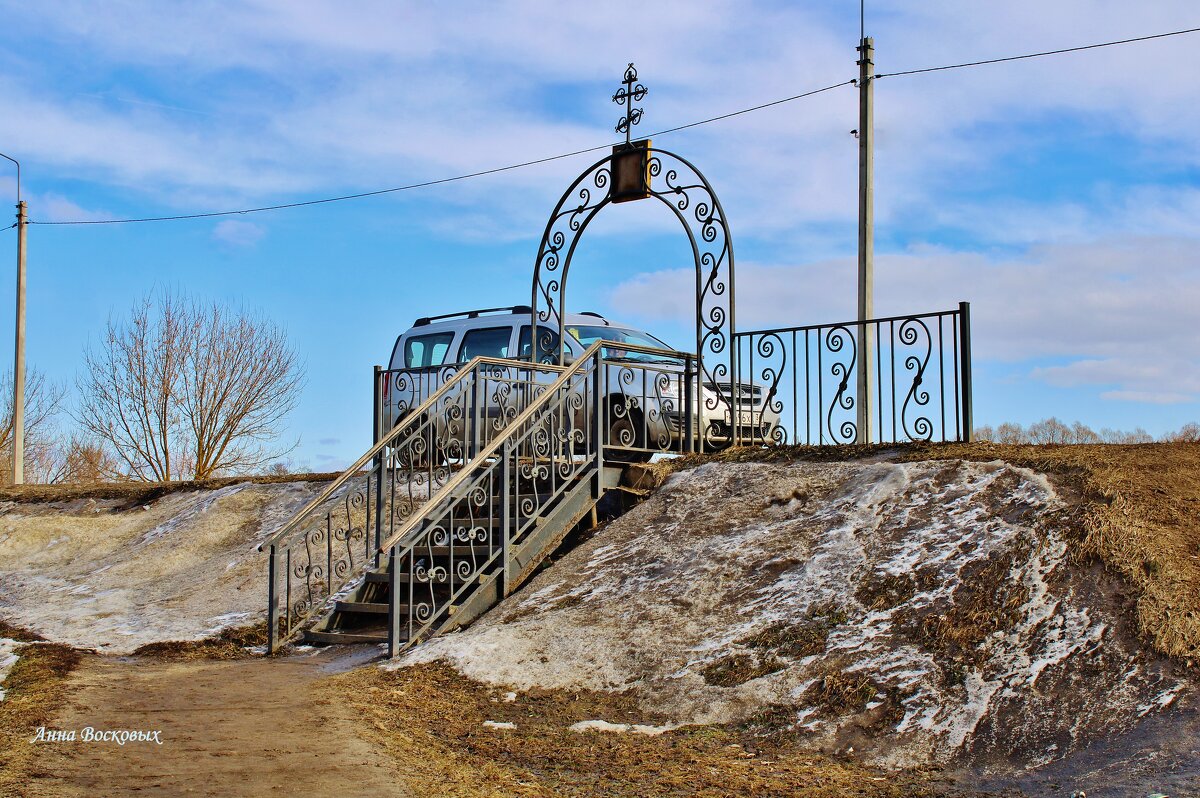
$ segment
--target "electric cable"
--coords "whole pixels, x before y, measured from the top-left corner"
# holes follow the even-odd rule
[[[30,220],[29,224],[50,225],[104,225],[183,220],[240,215],[338,202],[411,190],[475,178],[573,157],[584,154],[608,149],[614,145],[610,143],[560,154],[475,172],[388,188],[339,196],[228,211],[205,212],[167,216],[98,220],[72,220],[52,221]],[[749,113],[829,91],[844,86],[853,84],[856,80],[850,80],[721,115],[666,129],[650,134],[648,138],[664,135]]]
[[[875,79],[889,77],[919,74],[1014,61],[1075,52],[1164,38],[1193,33],[1200,32],[1200,28],[1187,29],[1133,38],[1020,55],[949,65],[878,74],[874,76]]]
[[[51,225],[106,225],[185,220],[241,215],[332,203],[383,195],[456,182],[495,174],[573,157],[610,148],[614,144],[605,144],[569,152],[469,173],[393,187],[344,195],[235,210],[117,219],[44,221],[28,220],[28,224]],[[1006,57],[910,70],[876,74],[872,79],[912,75],[1036,58],[1146,41],[1200,32],[1199,27],[1145,36]],[[651,133],[648,138],[665,135],[769,108],[857,83],[857,78],[720,115]]]

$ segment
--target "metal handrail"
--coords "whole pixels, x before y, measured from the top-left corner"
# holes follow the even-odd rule
[[[600,345],[612,349],[620,349],[628,351],[635,351],[647,354],[662,354],[680,358],[690,357],[695,359],[695,355],[677,350],[641,345],[628,342],[621,342],[604,339],[600,339],[591,346]],[[590,346],[583,354],[579,356],[579,360],[585,359],[591,350]]]
[[[754,335],[765,335],[789,332],[800,332],[831,328],[849,328],[872,324],[923,318],[929,318],[956,315],[961,311],[956,309],[944,311],[933,311],[925,313],[900,315],[896,316],[873,318],[860,321],[858,320],[806,325],[802,326],[765,329],[743,330],[738,330],[735,335],[738,339]]]
[[[518,430],[553,399],[559,389],[594,357],[600,349],[611,342],[599,340],[587,348],[574,364],[565,368],[555,382],[546,386],[542,395],[529,404],[526,408],[507,425],[507,430]],[[402,526],[377,548],[376,554],[382,554],[405,538],[423,518],[422,513],[415,513],[404,522]],[[430,495],[426,506],[434,506],[445,496],[449,495],[465,481],[471,473],[470,469],[463,468],[452,477],[438,490],[437,494]],[[496,454],[502,447],[510,435],[497,436],[473,458],[479,463]],[[664,352],[671,351],[647,347],[640,348],[652,352]]]
[[[256,548],[260,553],[273,545],[294,528],[313,511],[323,504],[341,487],[384,449],[394,443],[397,438],[401,437],[406,429],[404,425],[397,425],[393,429],[343,472],[315,498],[296,513],[278,530]],[[413,411],[411,415],[418,417],[441,398],[455,385],[482,365],[494,365],[512,368],[514,361],[478,355],[466,364]],[[565,371],[564,367],[552,364],[538,364],[537,369],[548,371]]]

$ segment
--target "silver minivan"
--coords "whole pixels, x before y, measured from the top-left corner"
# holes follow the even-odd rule
[[[610,426],[607,440],[632,449],[651,451],[680,451],[686,434],[683,422],[685,357],[651,334],[591,312],[565,315],[566,357],[569,364],[597,341],[612,342],[601,349],[608,372],[605,423]],[[527,361],[534,359],[530,330],[531,312],[529,306],[513,306],[420,318],[396,340],[389,363],[383,410],[385,429],[401,421],[406,411],[416,407],[463,364],[478,356]],[[693,397],[693,436],[708,448],[728,446],[734,439],[729,402],[732,385],[704,382],[699,397]],[[740,386],[738,399],[739,437],[745,442],[773,440],[780,416],[760,386]],[[560,349],[557,329],[541,323],[536,344],[538,363],[556,362]]]

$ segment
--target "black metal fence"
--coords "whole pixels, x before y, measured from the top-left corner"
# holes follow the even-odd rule
[[[761,414],[759,418],[747,418],[741,426],[769,430],[769,443],[791,443],[808,445],[918,441],[970,441],[972,419],[969,303],[964,302],[955,310],[832,324],[740,332],[734,336],[738,388],[733,397],[737,416]],[[743,398],[765,395],[761,410],[746,410]],[[866,376],[866,409],[861,405],[862,376]],[[778,414],[777,425],[761,422]],[[763,442],[741,438],[738,443]]]

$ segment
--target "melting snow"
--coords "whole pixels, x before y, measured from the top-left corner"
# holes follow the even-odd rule
[[[597,719],[578,722],[569,727],[569,730],[577,732],[595,731],[604,732],[615,732],[619,733],[630,732],[652,736],[656,736],[679,727],[677,724],[658,726],[639,724],[612,723]]]
[[[0,510],[9,534],[0,539],[0,616],[57,642],[114,653],[126,653],[151,641],[201,639],[228,627],[250,623],[263,616],[266,592],[266,558],[255,547],[287,518],[314,497],[326,484],[325,483],[239,484],[208,491],[180,491],[133,510],[119,510],[117,501],[64,502],[46,505],[5,504]]]
[[[974,748],[1048,747],[1064,733],[1071,740],[1132,723],[1144,707],[1165,708],[1182,685],[1154,668],[1136,668],[1137,652],[1120,647],[1110,632],[1113,620],[1086,603],[1067,576],[1067,545],[1053,527],[1053,514],[1064,506],[1046,476],[1004,463],[931,462],[902,464],[881,462],[833,464],[708,464],[673,476],[656,495],[567,555],[474,625],[459,633],[431,640],[389,667],[445,659],[471,678],[507,688],[634,690],[647,706],[681,724],[741,721],[769,705],[795,706],[794,725],[812,732],[814,743],[852,740],[881,764],[943,763]],[[722,686],[705,680],[705,668],[731,655],[764,656],[746,638],[773,628],[801,627],[832,607],[836,616],[820,654],[795,657],[781,651],[770,673],[738,685]],[[823,705],[813,697],[829,673],[868,679],[876,691],[871,707],[857,711]],[[1005,616],[960,647],[938,641],[938,624],[951,621],[951,632],[971,638],[976,619],[967,603],[982,589],[984,606]],[[1072,696],[1057,714],[1044,698],[1060,691]],[[875,728],[876,745],[860,741],[863,727]],[[888,594],[888,584],[909,586]]]

